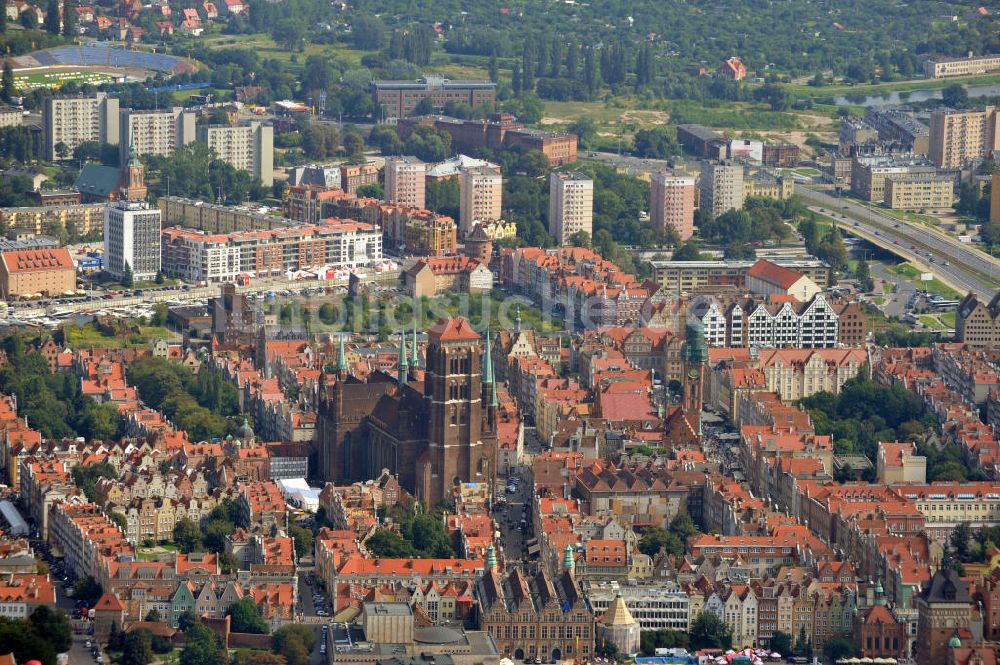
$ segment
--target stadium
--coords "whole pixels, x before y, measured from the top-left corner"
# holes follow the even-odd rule
[[[16,89],[27,90],[44,87],[57,88],[70,81],[93,84],[109,82],[143,81],[157,73],[173,74],[197,71],[197,66],[188,60],[170,55],[121,48],[108,43],[94,42],[85,45],[57,47],[34,52],[12,59]]]

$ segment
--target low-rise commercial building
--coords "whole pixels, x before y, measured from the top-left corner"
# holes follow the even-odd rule
[[[414,127],[423,125],[447,132],[452,138],[452,151],[459,153],[478,153],[484,148],[497,152],[513,148],[517,148],[524,152],[534,150],[542,152],[549,160],[550,165],[555,166],[576,161],[577,149],[577,136],[572,134],[525,128],[511,113],[494,113],[484,120],[466,120],[440,115],[417,116],[400,119],[396,126],[402,139],[406,138]]]
[[[650,262],[653,268],[655,281],[664,290],[673,293],[680,291],[690,293],[703,287],[732,286],[746,289],[746,278],[748,272],[755,262],[730,260],[716,261],[661,261],[655,260]],[[793,270],[810,279],[821,288],[828,288],[832,283],[833,273],[829,265],[821,260],[775,260],[776,265]]]
[[[64,248],[7,251],[0,253],[0,297],[7,299],[39,294],[53,296],[76,292],[76,270],[68,250]]]
[[[63,230],[81,235],[86,235],[102,230],[106,203],[88,204],[0,208],[0,224],[10,232],[18,234],[42,234],[57,235]]]
[[[935,78],[940,78],[956,76],[969,76],[985,74],[1000,70],[1000,55],[991,54],[974,57],[971,53],[965,57],[932,56],[923,62],[924,75]]]
[[[305,219],[301,220],[278,217],[244,207],[219,205],[175,196],[161,196],[157,201],[164,223],[168,225],[197,229],[213,234],[223,234],[239,232],[278,230],[300,226]]]
[[[892,176],[886,178],[884,204],[892,209],[911,210],[935,210],[950,209],[954,202],[954,178],[946,175],[915,174]]]
[[[937,170],[927,158],[921,155],[911,154],[909,155],[893,155],[859,156],[854,157],[852,164],[851,187],[852,192],[868,201],[879,203],[885,200],[887,179],[894,176],[937,176]]]
[[[623,599],[632,617],[637,621],[642,631],[663,630],[672,630],[686,632],[689,628],[689,612],[690,600],[687,594],[680,590],[676,584],[621,584],[613,582],[583,582],[585,592],[596,617],[603,616],[619,596]]]
[[[343,267],[358,268],[382,259],[382,234],[374,225],[348,220],[327,220],[317,225],[269,231],[255,231],[214,234],[176,227],[163,229],[163,270],[166,274],[190,281],[227,282],[242,274],[258,277],[280,277],[290,272],[314,270],[324,271],[329,268]]]
[[[452,80],[435,76],[425,76],[414,81],[394,80],[378,80],[372,82],[372,94],[377,116],[383,120],[403,118],[412,115],[419,104],[425,99],[430,99],[435,111],[440,111],[449,103],[464,103],[474,108],[495,102],[496,83],[488,80]]]

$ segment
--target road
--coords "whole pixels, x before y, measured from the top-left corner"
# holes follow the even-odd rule
[[[961,292],[971,291],[982,298],[990,299],[996,290],[995,282],[1000,275],[1000,261],[936,229],[926,226],[898,219],[867,207],[853,199],[837,197],[797,183],[794,191],[814,209],[820,207],[836,217],[846,216],[843,229],[884,247],[927,272],[932,272],[941,280]]]
[[[501,533],[501,543],[503,559],[506,565],[515,565],[527,557],[526,541],[531,537],[532,524],[531,507],[531,490],[530,471],[524,467],[520,467],[509,478],[519,477],[515,493],[508,493],[503,489],[506,501],[495,514],[495,519]],[[521,524],[522,518],[526,525],[522,530]]]
[[[886,316],[891,316],[902,317],[906,312],[906,305],[909,300],[916,292],[916,287],[908,281],[902,280],[886,271],[884,265],[874,262],[871,266],[871,271],[874,276],[884,281],[895,285],[895,290],[888,298],[882,308]]]

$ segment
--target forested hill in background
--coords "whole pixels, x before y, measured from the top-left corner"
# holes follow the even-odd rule
[[[977,53],[1000,52],[1000,7],[994,6],[985,17],[978,12],[983,1],[885,0],[716,0],[712,2],[667,0],[597,0],[567,4],[562,2],[511,0],[355,0],[354,9],[379,16],[390,28],[439,22],[451,27],[444,50],[458,54],[506,57],[520,56],[525,41],[557,39],[582,45],[608,44],[620,40],[630,45],[651,38],[663,63],[674,60],[679,68],[700,62],[713,66],[730,54],[741,57],[750,69],[762,74],[764,65],[773,64],[782,74],[805,75],[832,69],[834,74],[845,74],[852,64],[880,66],[880,58],[889,60],[904,74],[919,70],[919,54],[931,52],[959,56],[971,50]]]

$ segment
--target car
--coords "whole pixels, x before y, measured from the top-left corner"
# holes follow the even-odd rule
[[[948,261],[944,261],[943,264],[943,266],[948,266],[950,265]]]
[[[324,610],[319,610],[316,612],[317,616],[326,617],[330,615]]]
[[[85,647],[89,649],[92,647],[92,642],[89,640],[88,639],[85,643]]]

